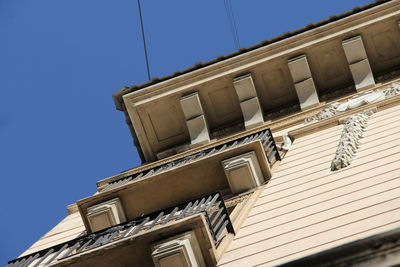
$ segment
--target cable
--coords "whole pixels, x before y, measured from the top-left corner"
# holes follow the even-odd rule
[[[231,33],[233,38],[234,44],[237,50],[238,49],[240,48],[240,44],[239,37],[235,21],[235,17],[234,17],[232,5],[230,1],[231,0],[224,0],[225,9],[227,14],[229,24]]]
[[[231,0],[227,0],[229,5],[231,17],[232,19],[232,23],[234,30],[237,43],[237,47],[240,48],[240,42],[238,33],[236,24],[236,20],[234,14],[232,5]]]
[[[233,40],[234,44],[234,45],[238,50],[237,45],[237,41],[235,37],[235,34],[231,20],[231,18],[228,5],[227,0],[224,0],[224,3],[227,16],[229,25]]]
[[[142,13],[141,9],[140,0],[138,0],[139,15],[140,17],[141,27],[142,37],[144,48],[145,57],[147,69],[148,78],[149,80],[151,79],[150,72],[148,57],[147,51],[147,47],[146,43],[144,27],[143,22]]]

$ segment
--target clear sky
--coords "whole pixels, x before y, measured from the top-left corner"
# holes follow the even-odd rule
[[[121,87],[141,83],[147,80],[136,0],[0,0],[0,176],[1,180],[0,209],[0,266],[16,257],[59,222],[67,214],[66,206],[94,193],[96,189],[95,182],[140,164],[122,113],[115,110],[111,95]],[[182,1],[142,0],[142,6],[152,77],[160,77],[188,67],[197,62],[206,61],[235,50],[225,10],[223,0]],[[364,0],[280,0],[231,0],[239,35],[240,45],[244,47],[345,11],[370,1]]]

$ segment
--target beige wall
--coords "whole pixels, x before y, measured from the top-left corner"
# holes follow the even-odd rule
[[[399,163],[400,149],[400,138],[399,127],[400,105],[374,114],[371,118],[357,155],[350,167],[334,172],[330,172],[330,165],[340,137],[342,126],[338,125],[297,139],[268,184],[262,191],[259,198],[236,236],[219,262],[219,266],[268,266],[280,264],[349,242],[398,227],[400,227],[400,167]]]
[[[73,239],[79,236],[85,229],[81,218],[79,212],[74,213],[67,216],[58,224],[51,230],[42,237],[36,242],[27,250],[19,256],[27,255],[46,248],[51,247],[56,245]]]

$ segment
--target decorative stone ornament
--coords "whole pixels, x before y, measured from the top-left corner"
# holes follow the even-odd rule
[[[308,63],[306,55],[302,55],[297,57],[289,59],[288,62],[289,69],[294,82],[295,87],[300,104],[301,109],[304,110],[315,106],[319,104],[319,100],[317,92],[315,87],[310,69]]]
[[[292,141],[288,133],[284,133],[282,137],[283,137],[283,144],[281,145],[277,145],[278,150],[283,151],[288,151],[292,145]]]
[[[385,99],[385,95],[383,92],[379,91],[370,91],[366,92],[363,92],[357,95],[357,97],[352,98],[346,102],[341,104],[337,107],[336,111],[340,113],[350,109],[356,108],[366,104],[378,101]]]
[[[392,97],[400,94],[400,82],[395,82],[397,83],[392,83],[391,85],[387,86],[384,88],[383,92],[386,98]]]
[[[192,94],[181,97],[180,101],[182,109],[183,112],[186,120],[189,120],[195,118],[204,114],[202,106],[199,97],[198,93],[197,92]]]
[[[153,251],[152,256],[155,267],[206,267],[199,245],[194,232],[187,232],[181,235],[173,237],[155,244],[152,246]]]
[[[209,143],[210,139],[209,132],[206,120],[200,100],[199,96],[197,92],[188,95],[182,96],[180,100],[181,106],[186,120],[186,124],[188,129],[192,145],[197,145]]]
[[[244,123],[246,130],[262,125],[264,123],[262,111],[257,97],[254,97],[254,98],[241,102],[240,105],[244,119]]]
[[[356,89],[356,90],[360,90],[370,88],[375,86],[375,81],[373,75],[364,46],[361,36],[357,36],[350,38],[343,41],[342,44],[349,66],[350,70],[352,74]]]
[[[244,119],[244,124],[246,129],[250,129],[258,126],[263,124],[264,122],[262,109],[260,104],[252,77],[250,73],[245,75],[235,78],[233,82],[234,87],[239,99],[240,105]]]
[[[200,144],[204,144],[209,143],[210,140],[209,133],[206,121],[204,115],[202,115],[197,117],[190,120],[186,121],[188,129],[189,129],[189,133],[191,141],[191,144],[195,145]]]
[[[387,86],[382,90],[369,91],[365,91],[360,93],[348,100],[342,103],[336,102],[328,105],[322,109],[316,114],[305,119],[304,124],[320,121],[324,119],[329,118],[342,113],[348,110],[362,106],[371,103],[375,102],[391,97],[395,96],[400,94],[400,83],[397,82]]]
[[[257,157],[254,151],[252,151],[247,153],[239,155],[235,157],[227,159],[221,162],[224,169],[231,191],[235,194],[243,192],[261,185],[264,181],[264,180],[258,161]]]
[[[117,197],[108,201],[92,206],[87,209],[87,217],[92,233],[115,225],[122,223],[126,221],[125,213],[124,212],[120,201]]]
[[[255,87],[251,73],[248,73],[248,74],[234,78],[233,82],[235,90],[238,96],[239,101],[242,102],[252,98],[257,97],[257,93]]]
[[[365,113],[358,113],[352,116],[345,120],[341,137],[335,154],[334,158],[331,163],[331,171],[338,170],[349,166],[352,161],[355,157],[358,149],[360,145],[360,141],[367,126],[368,120],[371,114],[363,112]]]

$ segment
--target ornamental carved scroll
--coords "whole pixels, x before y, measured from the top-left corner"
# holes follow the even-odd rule
[[[360,139],[362,138],[372,112],[361,112],[363,113],[358,113],[351,116],[344,121],[343,128],[341,136],[334,158],[331,163],[331,171],[335,171],[346,167],[350,165],[352,161],[355,157],[358,149],[360,145]]]
[[[342,102],[335,102],[324,107],[318,113],[313,115],[306,118],[304,122],[306,124],[323,120],[352,109],[365,105],[369,103],[375,102],[395,96],[400,94],[400,84],[398,81],[387,86],[382,90],[375,90],[362,92],[356,95],[350,99],[346,101]]]

